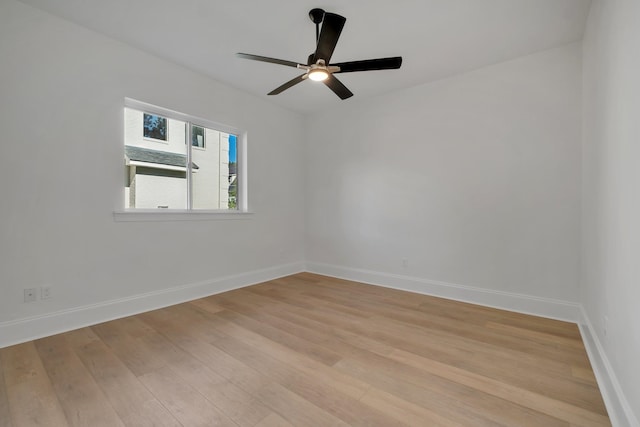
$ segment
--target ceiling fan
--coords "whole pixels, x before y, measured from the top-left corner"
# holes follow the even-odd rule
[[[244,53],[235,54],[241,58],[283,65],[300,69],[306,71],[301,75],[296,77],[273,90],[267,95],[276,95],[308,78],[315,81],[321,81],[343,100],[354,95],[334,74],[351,72],[392,69],[399,69],[402,63],[402,57],[393,57],[354,61],[331,64],[330,60],[346,21],[345,17],[316,8],[309,11],[309,17],[316,26],[316,51],[309,55],[306,65],[290,61]]]

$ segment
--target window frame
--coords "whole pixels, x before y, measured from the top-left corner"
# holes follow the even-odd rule
[[[143,139],[150,141],[157,142],[155,143],[169,144],[169,121],[168,123],[169,118],[159,114],[151,113],[150,113],[146,111],[142,111],[143,113]],[[165,138],[164,140],[147,136],[144,135],[144,115],[150,115],[163,118],[165,121]]]
[[[167,119],[167,126],[170,119],[186,122],[185,131],[185,137],[187,149],[187,207],[183,209],[156,209],[124,208],[124,194],[120,198],[121,202],[120,208],[114,211],[114,220],[119,221],[170,221],[195,220],[245,219],[253,213],[248,210],[247,179],[247,158],[246,154],[247,132],[241,129],[220,123],[190,115],[126,97],[122,110],[128,108],[140,111],[144,113],[161,116]],[[192,146],[192,126],[196,126],[215,130],[236,136],[236,173],[239,184],[237,188],[237,209],[219,209],[215,210],[203,209],[193,209],[192,204],[192,166],[191,153],[193,149],[204,149]],[[123,138],[122,148],[126,143]]]
[[[192,149],[202,150],[206,150],[207,145],[206,140],[206,131],[207,127],[201,126],[194,122],[191,122],[192,133],[191,134],[191,143]],[[193,127],[197,127],[203,129],[203,136],[202,134],[203,140],[202,138],[203,143],[202,147],[201,147],[197,145],[193,145]]]

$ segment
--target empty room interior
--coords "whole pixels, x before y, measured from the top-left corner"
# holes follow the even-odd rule
[[[0,427],[47,426],[640,426],[640,2],[636,0],[502,0],[300,1],[0,0]]]

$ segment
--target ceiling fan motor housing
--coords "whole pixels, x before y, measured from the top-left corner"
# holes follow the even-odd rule
[[[319,25],[323,20],[325,12],[323,9],[318,8],[314,8],[309,12],[309,16],[313,23],[317,25]]]

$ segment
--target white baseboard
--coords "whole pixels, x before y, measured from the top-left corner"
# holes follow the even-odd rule
[[[294,263],[259,270],[171,288],[85,306],[64,310],[43,315],[9,321],[0,323],[0,348],[108,321],[200,298],[305,271],[305,263]]]
[[[492,307],[549,318],[577,323],[601,392],[611,420],[613,427],[640,427],[638,420],[634,414],[623,392],[605,353],[581,304],[572,302],[491,290],[419,278],[319,263],[307,262],[307,272],[375,285]]]
[[[307,271],[314,273],[375,285],[439,297],[528,314],[577,323],[580,318],[580,307],[578,303],[493,290],[413,277],[359,269],[320,263],[307,262]]]
[[[582,306],[581,307],[581,318],[579,324],[580,331],[594,372],[611,421],[614,427],[640,427],[640,424],[622,390],[616,375],[600,342],[591,322]]]
[[[313,273],[455,300],[550,318],[578,323],[583,340],[611,420],[614,427],[640,427],[639,423],[622,391],[621,387],[588,317],[582,306],[578,303],[485,289],[419,278],[318,263],[293,263],[181,286],[32,317],[0,323],[0,348],[156,309],[306,271]]]

